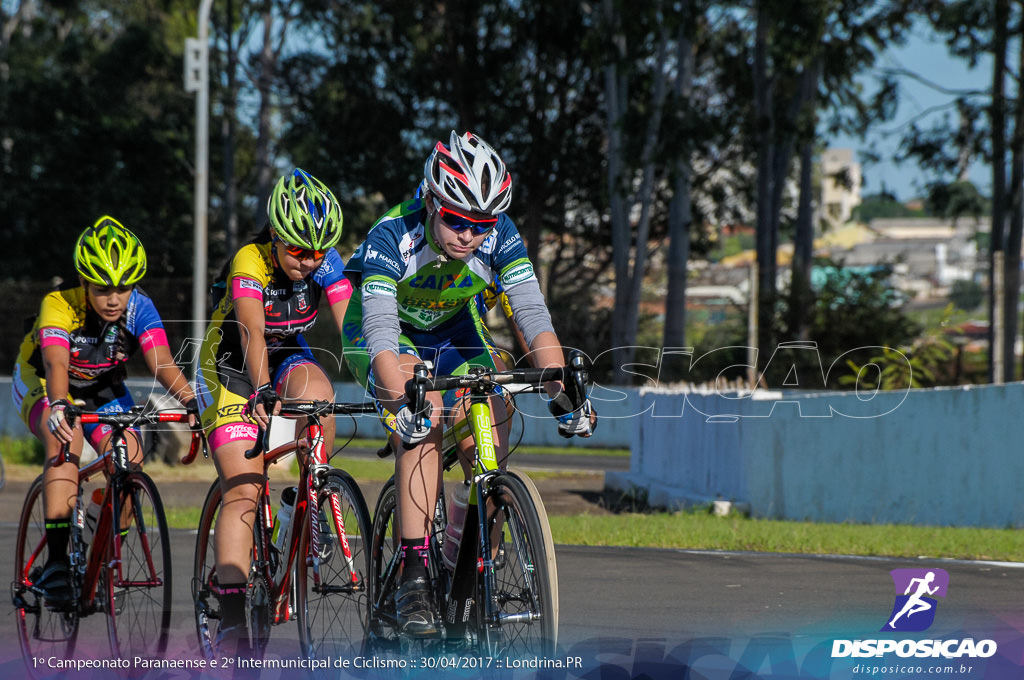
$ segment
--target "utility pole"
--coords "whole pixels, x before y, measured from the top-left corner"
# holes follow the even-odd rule
[[[197,17],[198,38],[185,38],[185,66],[184,83],[186,92],[196,92],[195,160],[194,181],[194,249],[192,317],[192,340],[196,346],[192,369],[193,377],[198,373],[199,347],[203,341],[207,320],[206,300],[208,287],[207,282],[208,255],[207,248],[209,137],[209,21],[213,0],[201,0]]]

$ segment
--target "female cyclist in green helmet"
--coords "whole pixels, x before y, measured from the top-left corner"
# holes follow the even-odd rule
[[[268,226],[234,254],[224,271],[224,292],[217,302],[201,350],[196,392],[223,491],[223,507],[215,529],[216,570],[222,615],[217,643],[222,654],[247,653],[248,640],[245,617],[245,598],[257,498],[263,473],[262,459],[245,460],[244,453],[253,447],[259,428],[265,430],[272,415],[279,410],[279,397],[333,400],[333,385],[301,335],[315,324],[320,299],[325,296],[340,332],[352,287],[343,275],[344,263],[334,248],[342,233],[342,211],[329,187],[299,168],[279,179],[268,202]],[[334,420],[324,420],[324,440],[334,440]]]
[[[78,399],[86,411],[125,410],[133,405],[133,398],[124,384],[127,360],[141,348],[147,366],[159,382],[193,414],[192,425],[198,424],[198,410],[193,391],[172,357],[162,321],[151,299],[135,285],[146,273],[146,253],[139,239],[112,217],[104,216],[80,234],[75,246],[74,259],[79,281],[46,295],[31,331],[24,338],[14,370],[12,386],[13,400],[24,422],[45,446],[44,499],[48,556],[36,585],[45,592],[48,605],[58,608],[68,605],[71,597],[67,551],[70,517],[78,491],[77,467],[70,465],[53,466],[49,463],[58,455],[62,445],[67,444],[76,464],[86,438],[96,451],[104,451],[109,444],[109,427],[76,423],[68,408]],[[128,437],[130,461],[141,466],[142,454],[139,437]]]

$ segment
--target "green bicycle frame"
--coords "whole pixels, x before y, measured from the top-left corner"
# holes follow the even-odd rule
[[[491,539],[487,524],[486,510],[480,503],[488,478],[499,472],[492,430],[493,422],[489,398],[494,395],[475,388],[469,395],[470,401],[469,418],[448,431],[451,435],[451,446],[471,433],[476,446],[476,453],[472,481],[457,560],[451,578],[451,589],[442,615],[450,636],[461,636],[470,622],[477,594],[475,573],[483,574],[482,602],[476,602],[476,608],[482,615],[484,626],[493,623],[493,614],[488,611],[494,584],[493,564],[491,558]]]

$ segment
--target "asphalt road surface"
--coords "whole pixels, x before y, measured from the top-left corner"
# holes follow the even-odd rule
[[[866,675],[856,664],[908,663],[894,653],[882,658],[830,658],[836,640],[895,639],[992,640],[998,650],[987,658],[910,658],[910,668],[932,668],[919,676],[994,679],[1024,677],[1024,569],[1020,565],[919,560],[893,560],[621,548],[556,547],[560,588],[560,645],[553,659],[533,660],[533,667],[497,673],[508,677],[671,678],[809,677],[814,678],[854,678]],[[879,633],[891,616],[894,604],[893,569],[946,570],[950,581],[945,597],[937,597],[933,624],[920,633]],[[171,534],[175,585],[169,658],[194,658],[196,651],[189,587],[195,533],[178,529]],[[0,644],[0,679],[25,677],[16,638],[14,611],[8,604]],[[273,628],[268,658],[288,660],[299,656],[294,622]],[[98,616],[84,619],[83,647],[101,657],[107,645],[103,618]],[[13,546],[15,523],[0,523],[0,545]],[[475,677],[474,673],[441,669],[422,673],[422,677]],[[147,678],[191,677],[180,671],[148,671]],[[75,680],[110,676],[82,669],[65,676]],[[356,672],[355,677],[392,677],[392,670]],[[262,671],[260,678],[292,677],[277,668]],[[918,677],[891,673],[883,677]]]

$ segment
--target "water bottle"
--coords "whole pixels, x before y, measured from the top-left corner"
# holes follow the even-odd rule
[[[470,489],[470,482],[463,482],[456,485],[449,501],[448,510],[448,522],[445,528],[445,535],[442,552],[445,565],[450,570],[454,570],[457,560],[460,542],[463,534],[466,519]]]
[[[83,527],[86,542],[91,543],[93,537],[97,526],[105,493],[103,488],[97,488],[92,491],[89,503],[85,512]]]
[[[279,552],[284,550],[288,543],[288,538],[290,535],[290,523],[294,506],[298,491],[297,487],[291,486],[282,490],[280,507],[278,511],[271,539],[273,545]]]

